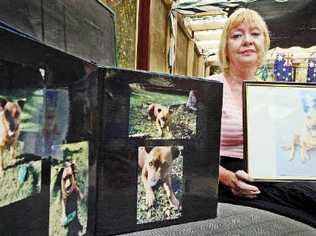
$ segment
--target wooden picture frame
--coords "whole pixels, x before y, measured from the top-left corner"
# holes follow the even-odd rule
[[[297,83],[245,81],[243,85],[244,113],[245,153],[246,161],[246,169],[250,176],[259,181],[316,181],[316,176],[315,172],[316,162],[314,147],[314,126],[314,120],[316,100],[316,84],[309,84]]]

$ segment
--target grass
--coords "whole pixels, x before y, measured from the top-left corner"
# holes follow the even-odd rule
[[[0,192],[1,190],[0,199],[0,207],[4,206],[17,201],[28,198],[32,195],[40,192],[41,188],[41,160],[35,161],[31,161],[27,162],[28,168],[27,177],[25,181],[20,183],[18,179],[19,174],[19,170],[24,159],[20,159],[21,149],[22,143],[19,143],[16,154],[17,160],[15,164],[13,164],[8,150],[4,150],[4,164],[5,170],[4,174],[0,179]]]
[[[61,226],[61,202],[60,181],[57,177],[63,166],[63,159],[71,160],[76,165],[76,169],[77,173],[76,175],[78,188],[85,195],[84,200],[78,200],[78,216],[80,224],[83,226],[83,230],[77,235],[82,235],[86,232],[87,220],[87,204],[88,182],[88,142],[81,142],[79,143],[61,145],[62,153],[65,155],[63,156],[54,157],[56,162],[55,163],[51,170],[51,190],[50,205],[49,228],[49,235],[53,236],[58,235],[68,235],[68,227]]]
[[[130,108],[129,125],[129,136],[146,136],[150,138],[159,138],[157,129],[154,121],[149,120],[147,111],[148,107],[151,103],[158,103],[165,106],[168,106],[172,112],[172,121],[170,125],[170,132],[164,131],[163,138],[188,138],[195,134],[196,126],[196,115],[185,110],[185,105],[188,97],[186,96],[175,95],[153,92],[143,90],[139,89],[133,89],[131,97]]]
[[[156,200],[154,206],[150,208],[146,205],[145,194],[144,186],[141,179],[141,170],[139,170],[138,180],[137,197],[137,224],[141,224],[146,223],[167,220],[176,219],[181,217],[181,209],[176,209],[171,206],[167,197],[165,190],[161,184],[158,188],[154,191]],[[171,173],[172,183],[173,189],[177,198],[181,202],[183,191],[183,158],[180,151],[179,155],[173,162]]]

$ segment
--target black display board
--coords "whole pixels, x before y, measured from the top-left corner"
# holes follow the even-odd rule
[[[103,235],[134,231],[216,217],[221,110],[222,102],[222,83],[181,76],[120,69],[111,67],[98,68],[93,65],[6,29],[0,27],[0,98],[1,102],[0,113],[1,120],[0,133],[1,162],[2,166],[0,180],[0,235]],[[15,131],[20,131],[13,142],[4,142],[4,137],[9,139]],[[159,165],[161,172],[153,172],[148,170]],[[194,102],[189,106],[185,105],[189,98]],[[12,157],[10,151],[11,147],[15,151]],[[150,190],[143,188],[150,183]],[[148,159],[158,157],[155,161]]]
[[[115,36],[114,13],[109,9],[96,0],[87,0],[72,1],[58,0],[54,1],[46,0],[39,1],[35,0],[10,0],[10,1],[0,1],[0,26],[10,28],[14,31],[31,38],[44,44],[58,49],[62,51],[88,61],[92,61],[99,64],[112,66],[116,64],[115,53]]]
[[[113,234],[157,227],[216,217],[217,211],[217,194],[219,157],[220,123],[221,118],[222,84],[218,82],[171,75],[111,68],[99,69],[100,81],[104,82],[102,90],[102,118],[100,152],[98,160],[96,223],[96,235]],[[172,188],[179,203],[178,207],[173,206],[166,196],[166,191],[158,184],[152,187],[155,197],[153,205],[148,202],[146,195],[149,191],[144,188],[144,182],[142,178],[142,172],[146,165],[146,158],[156,158],[155,153],[169,148],[177,153],[172,152],[172,169],[170,173]],[[169,107],[171,119],[168,124],[169,128],[164,128],[162,134],[156,124],[158,115],[152,119],[148,119],[154,105],[162,113],[164,108]],[[188,110],[186,104],[191,90],[193,90],[197,100],[196,111]],[[145,175],[149,181],[151,173],[148,166]],[[152,165],[164,172],[157,162],[153,161]],[[161,177],[159,181],[166,182],[166,178]]]

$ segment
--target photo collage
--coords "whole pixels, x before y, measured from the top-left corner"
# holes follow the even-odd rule
[[[17,89],[8,91],[0,91],[0,193],[0,209],[24,200],[41,193],[43,186],[43,177],[48,176],[47,170],[43,169],[43,161],[49,161],[51,168],[49,220],[49,235],[85,235],[87,228],[87,220],[88,176],[89,171],[88,167],[89,147],[88,142],[66,143],[69,120],[69,101],[67,89]]]

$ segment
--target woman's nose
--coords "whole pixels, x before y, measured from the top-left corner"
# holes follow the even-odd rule
[[[253,43],[253,39],[251,35],[251,34],[246,33],[244,36],[243,44],[248,45],[252,45]]]

